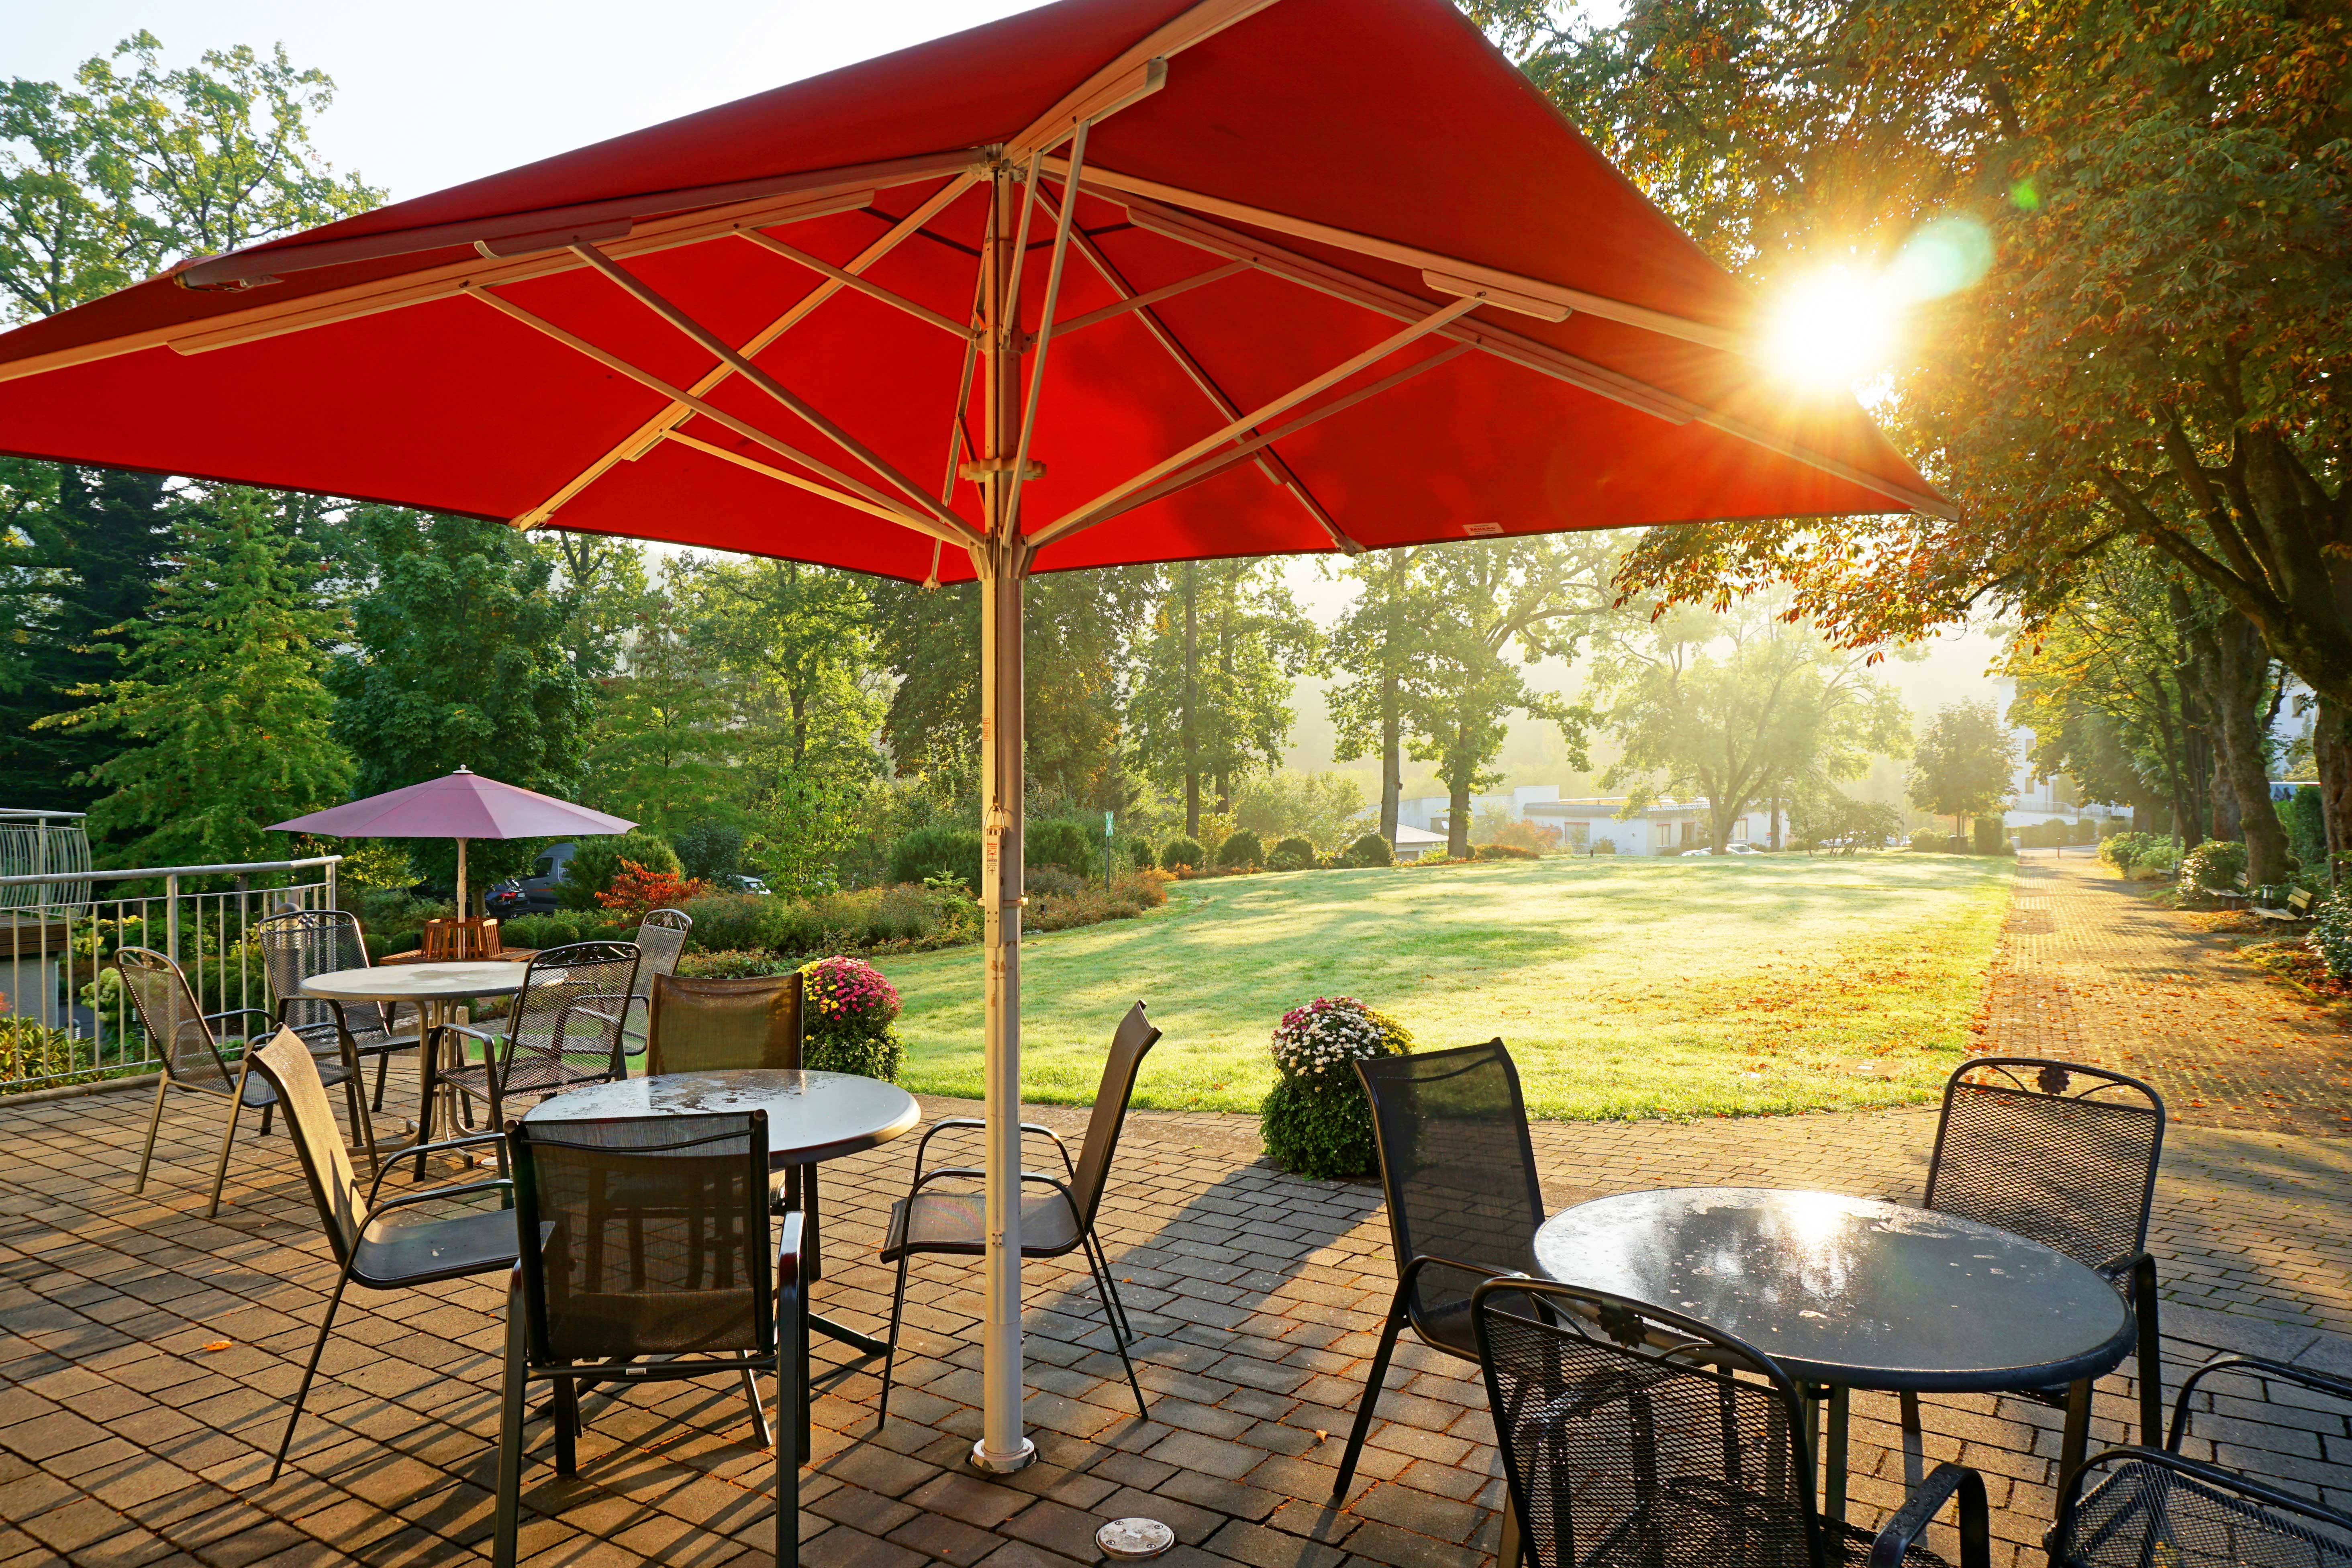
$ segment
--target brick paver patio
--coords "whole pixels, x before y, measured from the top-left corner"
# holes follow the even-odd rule
[[[1392,1279],[1375,1190],[1293,1179],[1261,1163],[1246,1118],[1136,1114],[1114,1174],[1103,1229],[1137,1324],[1151,1420],[1138,1420],[1080,1269],[1031,1266],[1029,1423],[1043,1457],[1029,1471],[986,1481],[959,1468],[977,1428],[976,1275],[945,1261],[919,1268],[889,1427],[874,1431],[875,1372],[821,1339],[815,1461],[804,1478],[803,1558],[814,1564],[1031,1567],[1090,1562],[1098,1521],[1142,1511],[1175,1527],[1184,1568],[1472,1565],[1492,1552],[1498,1485],[1482,1393],[1462,1363],[1407,1348],[1346,1509],[1326,1507],[1334,1465]],[[130,1195],[145,1096],[113,1092],[0,1110],[0,1563],[446,1563],[487,1555],[503,1287],[472,1282],[348,1301],[287,1479],[263,1486],[290,1393],[334,1275],[286,1142],[242,1133],[221,1218],[202,1217],[216,1120],[191,1097],[174,1109],[147,1195]],[[2152,1243],[2166,1273],[2168,1353],[2184,1363],[2229,1344],[2352,1371],[2352,1139],[2185,1121],[2173,1129]],[[545,1425],[532,1426],[524,1545],[532,1564],[758,1564],[769,1510],[739,1391],[719,1380],[589,1396],[580,1476],[555,1478]],[[1916,1198],[1934,1118],[1931,1110],[1679,1124],[1541,1124],[1536,1140],[1551,1205],[1636,1187],[1735,1181]],[[2000,1562],[2031,1561],[2052,1514],[2057,1413],[2015,1399],[1927,1400],[1927,1458],[1978,1465],[1992,1485]],[[904,1142],[827,1167],[824,1310],[878,1327],[891,1281],[872,1253],[912,1148]],[[2341,1413],[2232,1405],[2195,1446],[2352,1507],[2352,1430]],[[2033,960],[2040,880],[2025,881],[1988,1023],[1992,1043],[2098,1038],[2070,977],[2071,1037],[2015,978]],[[1892,1400],[1855,1397],[1854,1519],[1874,1523],[1902,1488]],[[2137,1369],[2131,1363],[2102,1384],[2094,1440],[2122,1437]],[[1043,1107],[1032,1116],[1076,1132],[1083,1113]]]

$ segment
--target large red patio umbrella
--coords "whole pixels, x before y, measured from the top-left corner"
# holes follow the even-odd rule
[[[468,840],[620,835],[636,826],[635,822],[477,774],[461,765],[451,773],[270,825],[269,831],[299,832],[334,837],[409,837],[454,838],[457,847],[456,897],[459,917],[467,914],[467,845]]]
[[[511,522],[667,540],[940,582],[978,578],[983,601],[988,1236],[982,1467],[1020,1465],[1018,1001],[1022,844],[1023,584],[1028,574],[1120,563],[1329,551],[1706,519],[1946,508],[1846,395],[1797,394],[1759,368],[1750,297],[1655,210],[1444,0],[1066,0],[999,23],[170,274],[0,337],[0,448],[33,455],[390,500]]]

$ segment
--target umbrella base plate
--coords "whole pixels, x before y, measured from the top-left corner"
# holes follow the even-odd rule
[[[985,1441],[975,1442],[969,1457],[969,1463],[974,1470],[986,1474],[1008,1474],[1024,1468],[1036,1460],[1034,1443],[1024,1437],[1018,1450],[1010,1455],[992,1455],[987,1450]]]

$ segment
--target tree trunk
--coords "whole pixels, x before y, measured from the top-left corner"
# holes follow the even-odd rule
[[[1197,707],[1198,643],[1197,589],[1197,564],[1187,561],[1180,571],[1183,608],[1183,714],[1181,732],[1185,762],[1184,782],[1186,837],[1197,840],[1201,828],[1201,772]]]
[[[1447,851],[1449,858],[1459,859],[1470,855],[1471,798],[1469,783],[1465,777],[1461,783],[1449,783],[1449,817],[1447,834]]]

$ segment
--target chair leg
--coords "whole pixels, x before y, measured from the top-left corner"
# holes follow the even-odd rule
[[[2136,1263],[2132,1275],[2132,1304],[2138,1329],[2137,1358],[2140,1386],[2142,1445],[2155,1449],[2165,1447],[2163,1381],[2157,1277],[2154,1259],[2145,1255]]]
[[[272,1484],[277,1480],[290,1450],[290,1446],[333,1322],[351,1277],[351,1264],[347,1263],[341,1272],[298,1388],[269,1479]]]
[[[761,1398],[754,1373],[747,1367],[740,1375],[759,1447],[771,1447],[778,1440],[769,1423]],[[783,1414],[780,1404],[780,1416]]]
[[[1365,1390],[1338,1474],[1332,1496],[1335,1500],[1344,1500],[1369,1430],[1397,1340],[1407,1317],[1406,1288],[1401,1284],[1384,1326]]]
[[[134,1186],[134,1195],[142,1194],[148,1176],[170,1081],[168,1078],[159,1073],[155,1096],[138,1177]]]
[[[364,1097],[363,1068],[355,1057],[348,1057],[346,1060],[347,1076],[344,1086],[353,1131],[358,1134],[366,1152],[372,1175],[379,1171],[381,1163],[372,1122]]]
[[[1138,1337],[1133,1330],[1112,1274],[1107,1253],[1090,1225],[1085,1239],[1091,1249],[1093,1261],[1099,1270],[1101,1280],[1106,1288],[1108,1306],[1117,1316],[1113,1330],[1129,1344],[1134,1343]]]
[[[810,1454],[806,1307],[804,1289],[796,1282],[779,1293],[777,1429],[773,1445],[776,1470],[774,1561],[777,1568],[798,1568],[799,1469]]]
[[[226,1173],[234,1135],[242,1108],[243,1094],[250,1071],[249,1064],[240,1071],[235,1091],[231,1097],[229,1112],[224,1131],[216,1164],[215,1178],[206,1218],[216,1217],[225,1184]]]
[[[443,1092],[439,1084],[438,1058],[441,1043],[437,1030],[420,1027],[420,1092],[416,1144],[420,1147],[434,1142],[434,1120],[436,1099]],[[421,1184],[425,1179],[425,1156],[420,1153],[415,1157],[413,1181]]]
[[[820,1212],[817,1174],[818,1167],[813,1164],[803,1168],[803,1257],[807,1284],[812,1285],[822,1279]]]
[[[910,1257],[903,1253],[898,1261],[886,1351],[877,1429],[877,1433],[887,1425],[887,1410],[895,1372],[895,1356],[899,1336]]]
[[[262,1119],[259,1130],[259,1136],[266,1138],[271,1133],[275,1107],[274,1103],[264,1106]]]
[[[383,1112],[389,1059],[393,1052],[381,1050],[378,1055],[378,1068],[371,1110],[377,1113]]]
[[[493,1557],[494,1568],[514,1568],[517,1559],[527,1372],[527,1341],[520,1264],[510,1277],[508,1307],[508,1330],[503,1382],[495,1511]]]
[[[1127,1342],[1121,1335],[1118,1322],[1112,1307],[1107,1271],[1098,1265],[1090,1247],[1082,1247],[1103,1305],[1104,1314],[1111,1331],[1142,1419],[1150,1420],[1148,1407],[1129,1354]]]
[[[577,1384],[571,1377],[558,1377],[555,1381],[551,1404],[556,1435],[556,1468],[559,1475],[571,1476],[577,1473],[576,1438],[580,1426]]]

